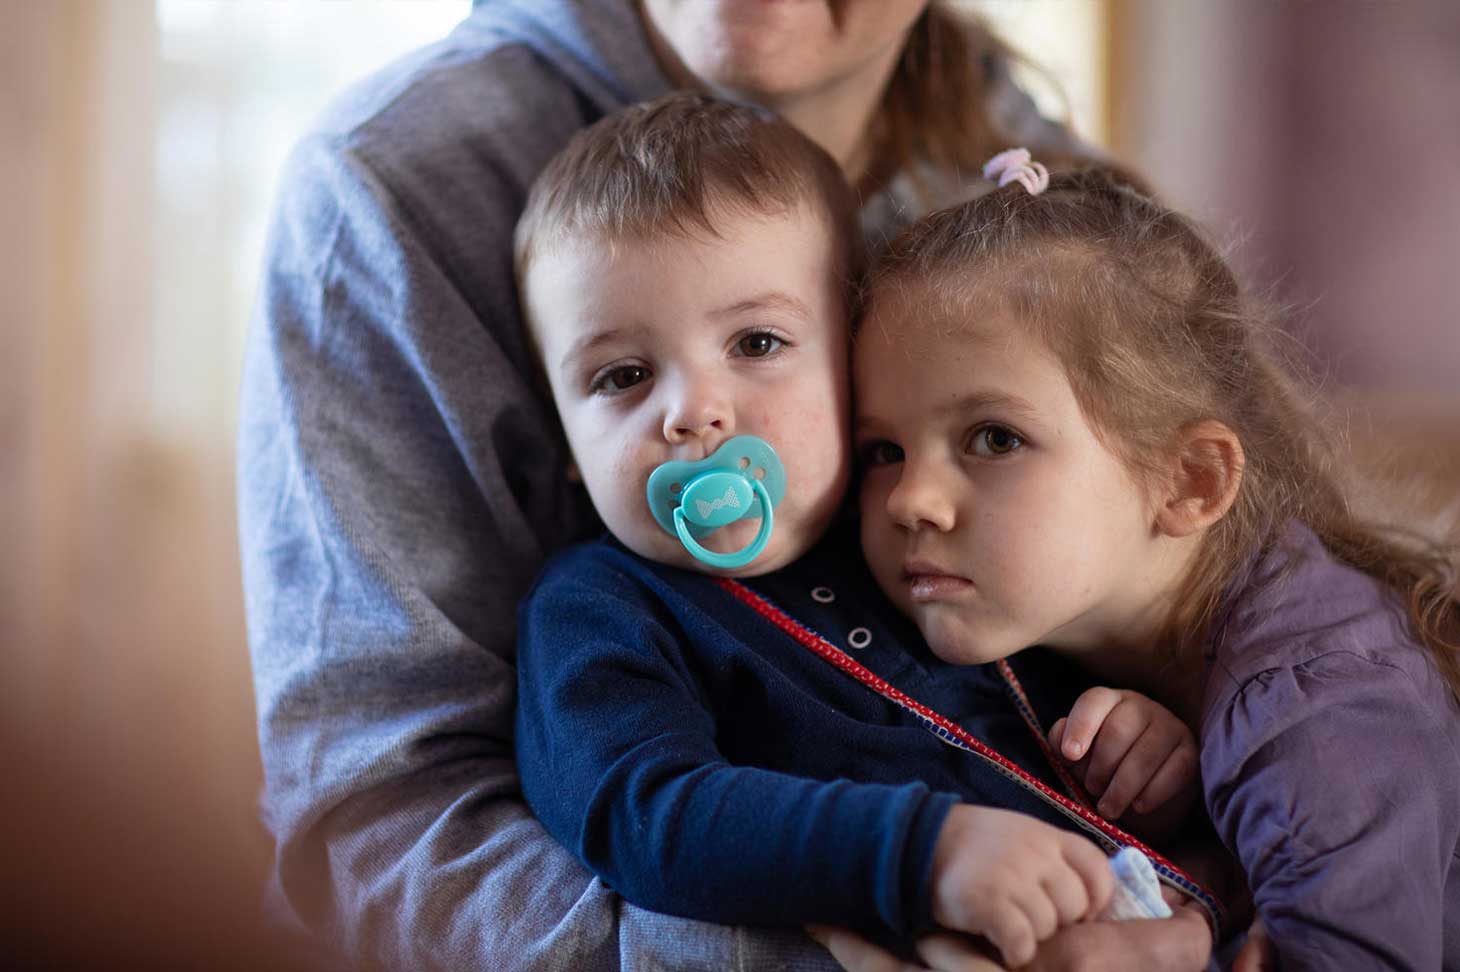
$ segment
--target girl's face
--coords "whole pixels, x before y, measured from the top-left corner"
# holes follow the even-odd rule
[[[981,663],[1006,657],[1029,645],[1045,644],[1073,654],[1100,648],[1150,626],[1154,592],[1160,589],[1154,509],[1119,460],[1099,440],[1078,405],[1063,368],[1042,344],[1005,315],[979,319],[948,310],[925,289],[916,286],[879,297],[859,334],[854,355],[857,451],[863,467],[861,499],[863,548],[876,579],[893,601],[917,623],[936,655],[953,663]]]
[[[648,27],[688,70],[714,90],[774,106],[788,99],[812,94],[866,75],[884,77],[889,63],[898,57],[908,31],[929,0],[640,0]]]

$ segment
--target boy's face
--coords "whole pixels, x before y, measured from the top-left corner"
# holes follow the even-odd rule
[[[854,352],[858,454],[865,470],[860,494],[864,550],[877,581],[899,608],[915,620],[936,655],[955,663],[980,663],[1003,658],[1035,643],[1076,653],[1099,648],[1148,623],[1154,556],[1154,513],[1121,462],[1102,444],[1083,415],[1062,367],[1046,348],[1004,315],[982,320],[957,319],[916,284],[908,292],[883,295],[864,324]]]
[[[800,206],[780,216],[721,213],[714,221],[720,237],[667,235],[653,240],[584,240],[554,245],[533,260],[524,283],[528,314],[575,461],[600,516],[619,541],[648,559],[709,572],[653,520],[645,500],[650,472],[665,461],[700,461],[733,435],[757,435],[774,447],[788,475],[785,498],[775,509],[774,530],[766,550],[747,567],[722,573],[748,576],[781,568],[808,550],[831,521],[847,483],[850,465],[847,325],[844,295],[833,280],[833,246],[825,220]],[[704,546],[719,553],[748,546],[760,527],[759,519],[739,521],[702,539]]]

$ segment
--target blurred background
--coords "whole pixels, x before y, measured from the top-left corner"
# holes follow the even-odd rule
[[[0,535],[0,755],[8,759],[6,841],[28,852],[0,863],[0,884],[18,896],[23,877],[37,902],[87,884],[117,929],[146,895],[193,915],[211,898],[247,912],[270,853],[256,814],[259,773],[234,527],[233,448],[238,370],[277,173],[291,144],[339,88],[402,53],[443,35],[469,10],[469,0],[0,0]],[[962,4],[991,18],[1009,40],[1049,70],[1025,78],[1050,113],[1066,114],[1080,134],[1148,172],[1165,195],[1239,247],[1238,265],[1299,311],[1294,321],[1359,449],[1454,499],[1460,491],[1460,3],[1444,0],[980,0]]]

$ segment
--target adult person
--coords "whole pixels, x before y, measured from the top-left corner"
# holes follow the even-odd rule
[[[593,528],[585,498],[564,473],[567,455],[519,322],[511,268],[511,231],[532,178],[575,130],[627,104],[692,84],[777,109],[828,149],[865,196],[864,223],[874,242],[926,208],[980,188],[959,178],[999,148],[1020,142],[1051,161],[1078,151],[1066,132],[1040,117],[1009,78],[1007,52],[976,25],[962,27],[930,0],[806,0],[794,3],[657,0],[489,0],[445,40],[386,68],[339,99],[293,153],[283,182],[245,367],[239,451],[241,536],[247,610],[266,782],[265,817],[279,844],[271,896],[284,912],[356,958],[416,969],[835,969],[827,953],[800,933],[724,928],[652,914],[622,904],[548,837],[522,804],[512,758],[514,609],[547,553]]]

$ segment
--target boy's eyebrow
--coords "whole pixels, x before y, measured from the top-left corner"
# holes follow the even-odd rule
[[[785,311],[807,321],[812,319],[811,310],[804,302],[790,295],[779,292],[771,291],[736,302],[730,305],[710,312],[713,317],[732,316],[749,311],[770,309]]]
[[[565,367],[571,366],[579,359],[600,346],[611,344],[633,334],[642,333],[643,327],[612,327],[606,329],[587,333],[577,339],[562,357],[560,366]]]
[[[782,292],[771,291],[738,301],[727,306],[710,311],[709,315],[713,317],[727,317],[751,311],[768,309],[781,310],[809,322],[813,317],[811,310],[803,301]],[[598,347],[643,331],[642,327],[611,328],[586,334],[575,341],[561,359],[561,367],[571,367],[576,361]]]

